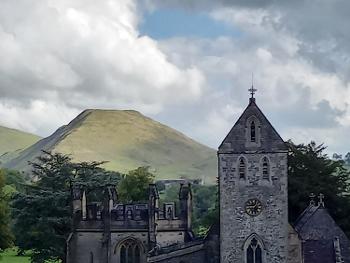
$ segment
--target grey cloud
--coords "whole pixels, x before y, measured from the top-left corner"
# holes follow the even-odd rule
[[[341,147],[327,135],[340,133],[344,139],[349,125],[339,122],[350,115],[350,108],[343,102],[347,99],[345,84],[350,68],[347,26],[350,20],[347,16],[348,4],[343,1],[317,1],[317,11],[315,11],[316,2],[303,0],[291,1],[242,1],[180,1],[160,0],[139,2],[151,8],[167,7],[188,9],[194,12],[206,12],[214,18],[240,27],[244,34],[236,38],[223,36],[215,39],[175,38],[158,42],[146,36],[139,36],[137,28],[140,19],[137,7],[132,0],[126,2],[130,5],[122,5],[122,1],[114,1],[121,9],[113,9],[104,2],[63,0],[59,2],[44,1],[19,1],[3,0],[0,5],[0,123],[46,135],[59,126],[66,123],[83,108],[133,108],[153,117],[215,148],[247,104],[251,73],[254,71],[258,103],[285,139],[302,131],[306,133],[305,137],[312,136],[336,147]],[[248,20],[253,19],[255,14],[262,16],[257,25]],[[238,13],[241,21],[235,20]]]
[[[241,0],[227,0],[209,1],[195,0],[190,1],[160,0],[156,1],[145,1],[154,8],[174,7],[190,10],[212,12],[213,10],[226,9],[238,10],[242,9],[255,10],[264,10],[267,12],[262,23],[274,27],[276,31],[287,31],[291,36],[295,36],[300,42],[299,50],[299,54],[306,59],[310,60],[316,67],[325,72],[335,72],[341,76],[345,82],[350,82],[350,77],[348,73],[350,69],[350,47],[348,44],[350,40],[349,28],[350,20],[349,12],[350,8],[350,2],[346,0],[335,1],[321,0],[300,0],[292,1],[284,0],[280,1],[276,0],[253,0],[249,1]]]

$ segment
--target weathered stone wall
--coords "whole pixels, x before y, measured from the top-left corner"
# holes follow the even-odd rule
[[[166,253],[148,258],[148,262],[151,263],[198,263],[205,263],[209,262],[206,258],[206,252],[204,248],[204,244],[199,244],[201,245],[197,245],[183,248],[167,253]]]
[[[245,258],[243,247],[247,238],[254,233],[262,238],[265,248],[265,262],[274,263],[280,263],[287,262],[288,252],[288,210],[287,187],[287,152],[273,153],[267,153],[247,152],[243,154],[231,153],[219,153],[220,206],[220,219],[221,245],[220,250],[222,263],[240,263],[245,262]],[[245,211],[245,202],[252,198],[257,198],[263,203],[263,209],[261,214],[255,217],[249,216]],[[271,181],[267,182],[262,179],[261,159],[266,156],[270,162],[270,169]],[[239,179],[238,168],[238,161],[241,156],[245,156],[247,163],[247,180]]]
[[[79,232],[74,234],[69,242],[69,247],[67,253],[67,263],[81,263],[92,262],[91,259],[92,257],[94,263],[105,263],[101,261],[104,250],[102,248],[102,237],[103,237],[102,233],[92,232]]]
[[[288,263],[302,263],[302,244],[298,234],[291,225],[289,225],[288,244]]]
[[[162,232],[157,232],[156,240],[157,238],[157,243],[163,247],[178,243],[184,243],[185,236],[185,232],[183,231],[166,231]]]

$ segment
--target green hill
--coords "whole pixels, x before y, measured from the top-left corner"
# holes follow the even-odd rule
[[[4,127],[0,126],[0,164],[18,155],[19,152],[28,147],[32,145],[41,139],[40,137],[35,135],[17,130]]]
[[[142,115],[138,112],[129,110],[122,111],[116,110],[85,110],[67,125],[60,128],[52,135],[41,140],[25,150],[17,157],[5,163],[5,167],[26,171],[30,171],[27,162],[34,160],[36,156],[40,155],[42,149],[71,155],[75,161],[109,161],[104,165],[107,169],[124,172],[140,166],[149,166],[159,179],[184,177],[189,178],[200,178],[211,183],[215,182],[216,170],[216,151],[187,137],[183,134],[171,128]]]

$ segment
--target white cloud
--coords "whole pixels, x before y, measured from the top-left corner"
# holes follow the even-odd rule
[[[13,110],[12,102],[16,101],[16,107],[22,108],[27,107],[29,111],[37,113],[37,102],[41,102],[54,108],[65,107],[70,113],[89,108],[99,107],[104,108],[135,108],[147,114],[160,112],[166,104],[188,103],[200,98],[205,78],[199,70],[192,66],[184,68],[176,66],[168,61],[167,57],[158,47],[157,42],[146,36],[140,36],[138,31],[139,15],[135,1],[130,0],[116,1],[52,1],[48,0],[16,1],[5,0],[0,3],[0,88],[3,111],[10,115],[1,121],[4,125],[17,126],[20,117]],[[47,130],[54,130],[62,121],[57,115],[59,111],[49,110],[44,114],[52,114],[51,120],[56,119],[55,123],[41,116],[42,125],[31,121],[36,128],[27,126],[29,130],[33,130],[46,135]],[[38,129],[44,125],[51,127],[43,130]]]
[[[301,142],[313,139],[327,144],[331,149],[345,151],[350,148],[347,137],[350,126],[350,79],[348,75],[350,57],[348,23],[348,1],[310,1],[240,1],[174,1],[122,0],[118,1],[68,0],[55,1],[45,0],[2,0],[0,6],[0,122],[5,125],[46,135],[75,116],[80,111],[86,108],[133,108],[158,119],[213,147],[217,146],[247,103],[250,75],[254,73],[255,85],[258,89],[257,99],[258,103],[285,139],[291,138]],[[140,35],[138,28],[143,16],[139,4],[144,4],[153,10],[159,7],[171,7],[190,9],[194,12],[205,12],[213,19],[239,30],[241,34],[234,36],[223,36],[213,39],[179,37],[157,41],[146,35]],[[318,13],[311,12],[317,3]]]
[[[338,72],[326,71],[313,62],[309,57],[302,54],[304,40],[278,24],[284,21],[282,12],[260,8],[230,7],[214,9],[211,14],[214,19],[225,22],[241,30],[241,35],[236,37],[222,37],[215,39],[197,39],[175,38],[161,41],[162,48],[176,64],[184,66],[195,64],[206,76],[210,87],[203,96],[211,100],[211,107],[203,105],[201,116],[203,121],[198,120],[199,128],[189,131],[191,135],[216,147],[222,138],[222,134],[227,133],[239,115],[235,111],[228,115],[223,112],[230,112],[227,108],[231,105],[236,108],[243,108],[247,103],[247,90],[250,85],[250,76],[253,71],[255,78],[255,85],[258,89],[257,99],[258,103],[285,139],[291,138],[299,142],[306,142],[311,139],[330,145],[329,149],[341,149],[350,148],[345,131],[350,128],[349,124],[350,108],[348,104],[350,97],[350,89]],[[219,89],[221,96],[216,96]]]

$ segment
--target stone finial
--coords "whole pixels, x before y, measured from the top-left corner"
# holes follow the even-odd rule
[[[320,193],[318,196],[319,200],[318,205],[321,207],[325,207],[324,200],[324,194]]]
[[[310,204],[311,206],[315,206],[315,202],[314,198],[316,197],[314,193],[310,193],[309,197],[310,199]]]

